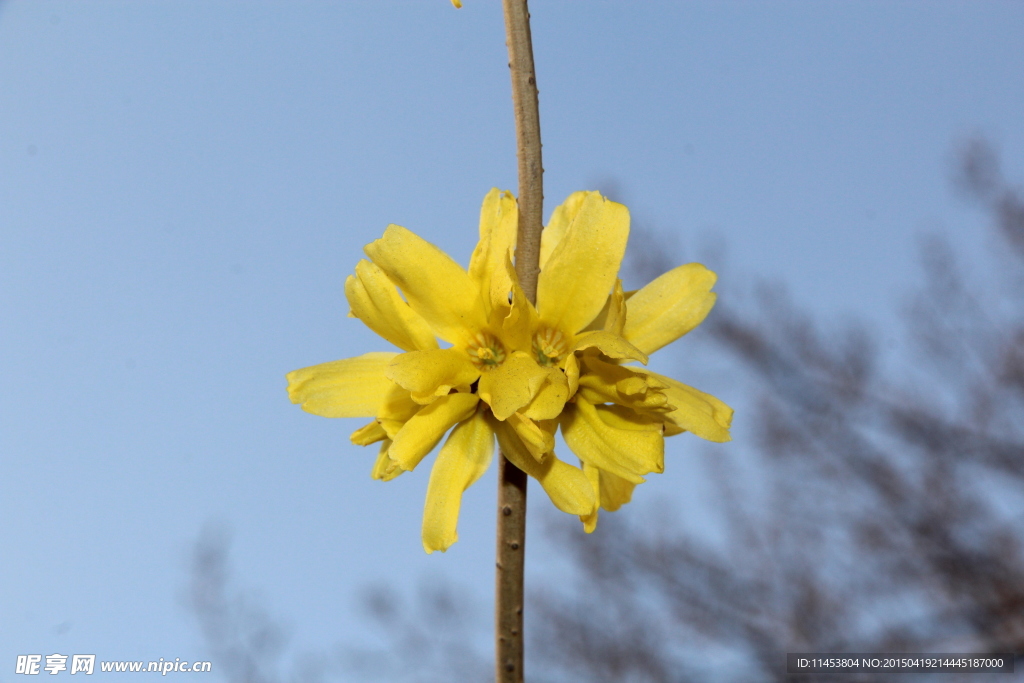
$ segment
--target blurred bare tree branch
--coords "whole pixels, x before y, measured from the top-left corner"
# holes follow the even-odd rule
[[[492,681],[494,675],[492,658],[482,653],[482,649],[491,645],[491,620],[488,606],[474,604],[469,596],[444,580],[422,580],[411,602],[385,585],[368,588],[362,596],[364,609],[377,628],[387,635],[387,641],[379,651],[349,649],[350,669],[361,676],[361,680],[414,681],[425,683],[450,683],[454,674],[459,682]]]
[[[422,580],[412,601],[383,585],[366,588],[360,599],[367,621],[384,636],[376,649],[361,645],[338,646],[330,652],[307,652],[297,657],[289,650],[287,630],[278,617],[272,615],[258,596],[237,588],[229,566],[230,538],[225,530],[212,526],[206,528],[192,549],[189,584],[184,603],[197,620],[214,667],[228,683],[321,683],[332,680],[371,680],[449,683],[455,671],[459,681],[489,681],[493,675],[493,662],[480,654],[481,645],[491,643],[489,619],[484,615],[482,629],[478,623],[484,611],[460,591],[441,580]]]
[[[229,596],[227,592],[228,580],[227,556],[228,540],[225,531],[206,529],[194,548],[192,562],[192,580],[189,593],[189,605],[197,616],[212,657],[216,659],[219,669],[226,671],[226,678],[233,683],[276,683],[278,677],[271,671],[286,642],[283,630],[253,601],[242,596]]]
[[[1020,276],[1024,259],[1024,204],[1000,174],[997,154],[981,139],[966,144],[958,168],[958,187],[987,210],[1002,244],[1017,258],[1001,262],[1000,291],[977,291],[963,276],[950,244],[934,236],[922,243],[925,285],[906,311],[911,350],[885,370],[873,335],[861,327],[827,332],[788,302],[782,289],[762,286],[753,312],[720,307],[708,321],[715,341],[747,369],[757,395],[757,471],[767,472],[768,505],[754,503],[728,486],[744,472],[729,472],[723,460],[718,499],[730,525],[726,550],[712,548],[662,522],[655,533],[608,518],[592,539],[570,534],[558,540],[571,550],[579,576],[578,592],[538,600],[532,668],[552,674],[551,680],[640,681],[739,680],[786,681],[786,652],[1024,652],[1024,560],[1020,509],[1024,494],[1024,299]],[[722,666],[694,672],[693,665],[717,659]],[[800,680],[833,680],[828,676],[801,676]]]
[[[185,602],[199,623],[211,661],[228,683],[316,683],[337,678],[340,660],[336,655],[310,653],[295,659],[286,673],[281,671],[285,664],[288,636],[280,621],[269,614],[258,597],[232,589],[233,582],[228,563],[230,542],[228,533],[223,529],[210,526],[204,530],[192,551],[190,582]]]

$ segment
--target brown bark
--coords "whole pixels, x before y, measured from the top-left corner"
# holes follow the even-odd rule
[[[503,0],[516,129],[519,189],[518,198],[519,218],[515,268],[523,291],[532,303],[536,299],[543,203],[541,150],[538,99],[527,0]],[[499,455],[499,469],[496,582],[496,680],[500,683],[520,683],[524,680],[523,661],[523,626],[524,576],[527,475]]]

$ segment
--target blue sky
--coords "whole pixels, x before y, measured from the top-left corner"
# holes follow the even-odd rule
[[[514,139],[503,29],[497,2],[470,0],[457,12],[446,0],[256,3],[187,0],[136,2],[9,0],[0,5],[0,365],[8,389],[0,398],[0,681],[11,680],[16,654],[95,653],[99,659],[205,658],[197,627],[181,605],[189,549],[208,522],[230,527],[238,577],[292,628],[294,642],[308,650],[361,639],[365,626],[353,604],[362,586],[382,581],[408,592],[424,576],[446,576],[486,602],[492,586],[494,470],[465,496],[459,542],[447,554],[424,555],[418,536],[427,469],[383,485],[369,478],[374,453],[347,443],[357,421],[317,419],[288,404],[283,374],[295,368],[388,347],[347,314],[342,282],[387,223],[401,223],[465,263],[473,245],[480,202],[489,187],[515,189]],[[851,314],[892,324],[899,293],[916,281],[914,238],[924,230],[944,230],[968,259],[981,248],[979,216],[949,191],[951,153],[967,135],[985,134],[1001,149],[1008,178],[1024,178],[1024,6],[1017,2],[562,2],[531,4],[544,142],[546,214],[572,191],[615,183],[637,222],[671,236],[691,259],[712,244],[708,265],[729,275],[736,290],[760,276],[783,279],[797,301],[830,318]],[[650,500],[700,498],[699,460],[721,452],[683,436],[671,447],[668,471],[644,484],[627,514],[651,514]],[[683,379],[739,405],[739,383],[678,354],[665,362]],[[546,556],[534,523],[531,572],[543,572]],[[533,518],[551,508],[534,487]]]

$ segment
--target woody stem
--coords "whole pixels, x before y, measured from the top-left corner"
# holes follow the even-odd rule
[[[538,277],[543,202],[541,149],[538,101],[527,0],[503,0],[503,4],[516,130],[519,190],[518,195],[519,218],[515,268],[522,289],[531,302],[535,303]],[[501,683],[522,683],[524,679],[523,666],[523,619],[525,538],[527,475],[499,455],[496,585],[496,682]]]

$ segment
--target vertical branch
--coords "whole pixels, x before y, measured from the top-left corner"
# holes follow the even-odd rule
[[[504,15],[516,129],[519,191],[518,196],[519,219],[515,269],[524,292],[532,303],[536,300],[543,204],[541,150],[538,101],[527,0],[503,0]],[[525,538],[527,475],[499,455],[499,468],[496,583],[496,680],[500,683],[523,683],[523,619]]]
[[[543,203],[541,145],[538,99],[527,0],[503,0],[507,44],[509,52],[513,100],[516,128],[519,190],[518,198],[519,220],[515,267],[521,285],[530,302],[535,302],[538,275]]]
[[[496,581],[495,629],[496,682],[501,683],[523,683],[523,623],[525,536],[527,475],[506,459],[503,455],[499,455],[499,464]]]

